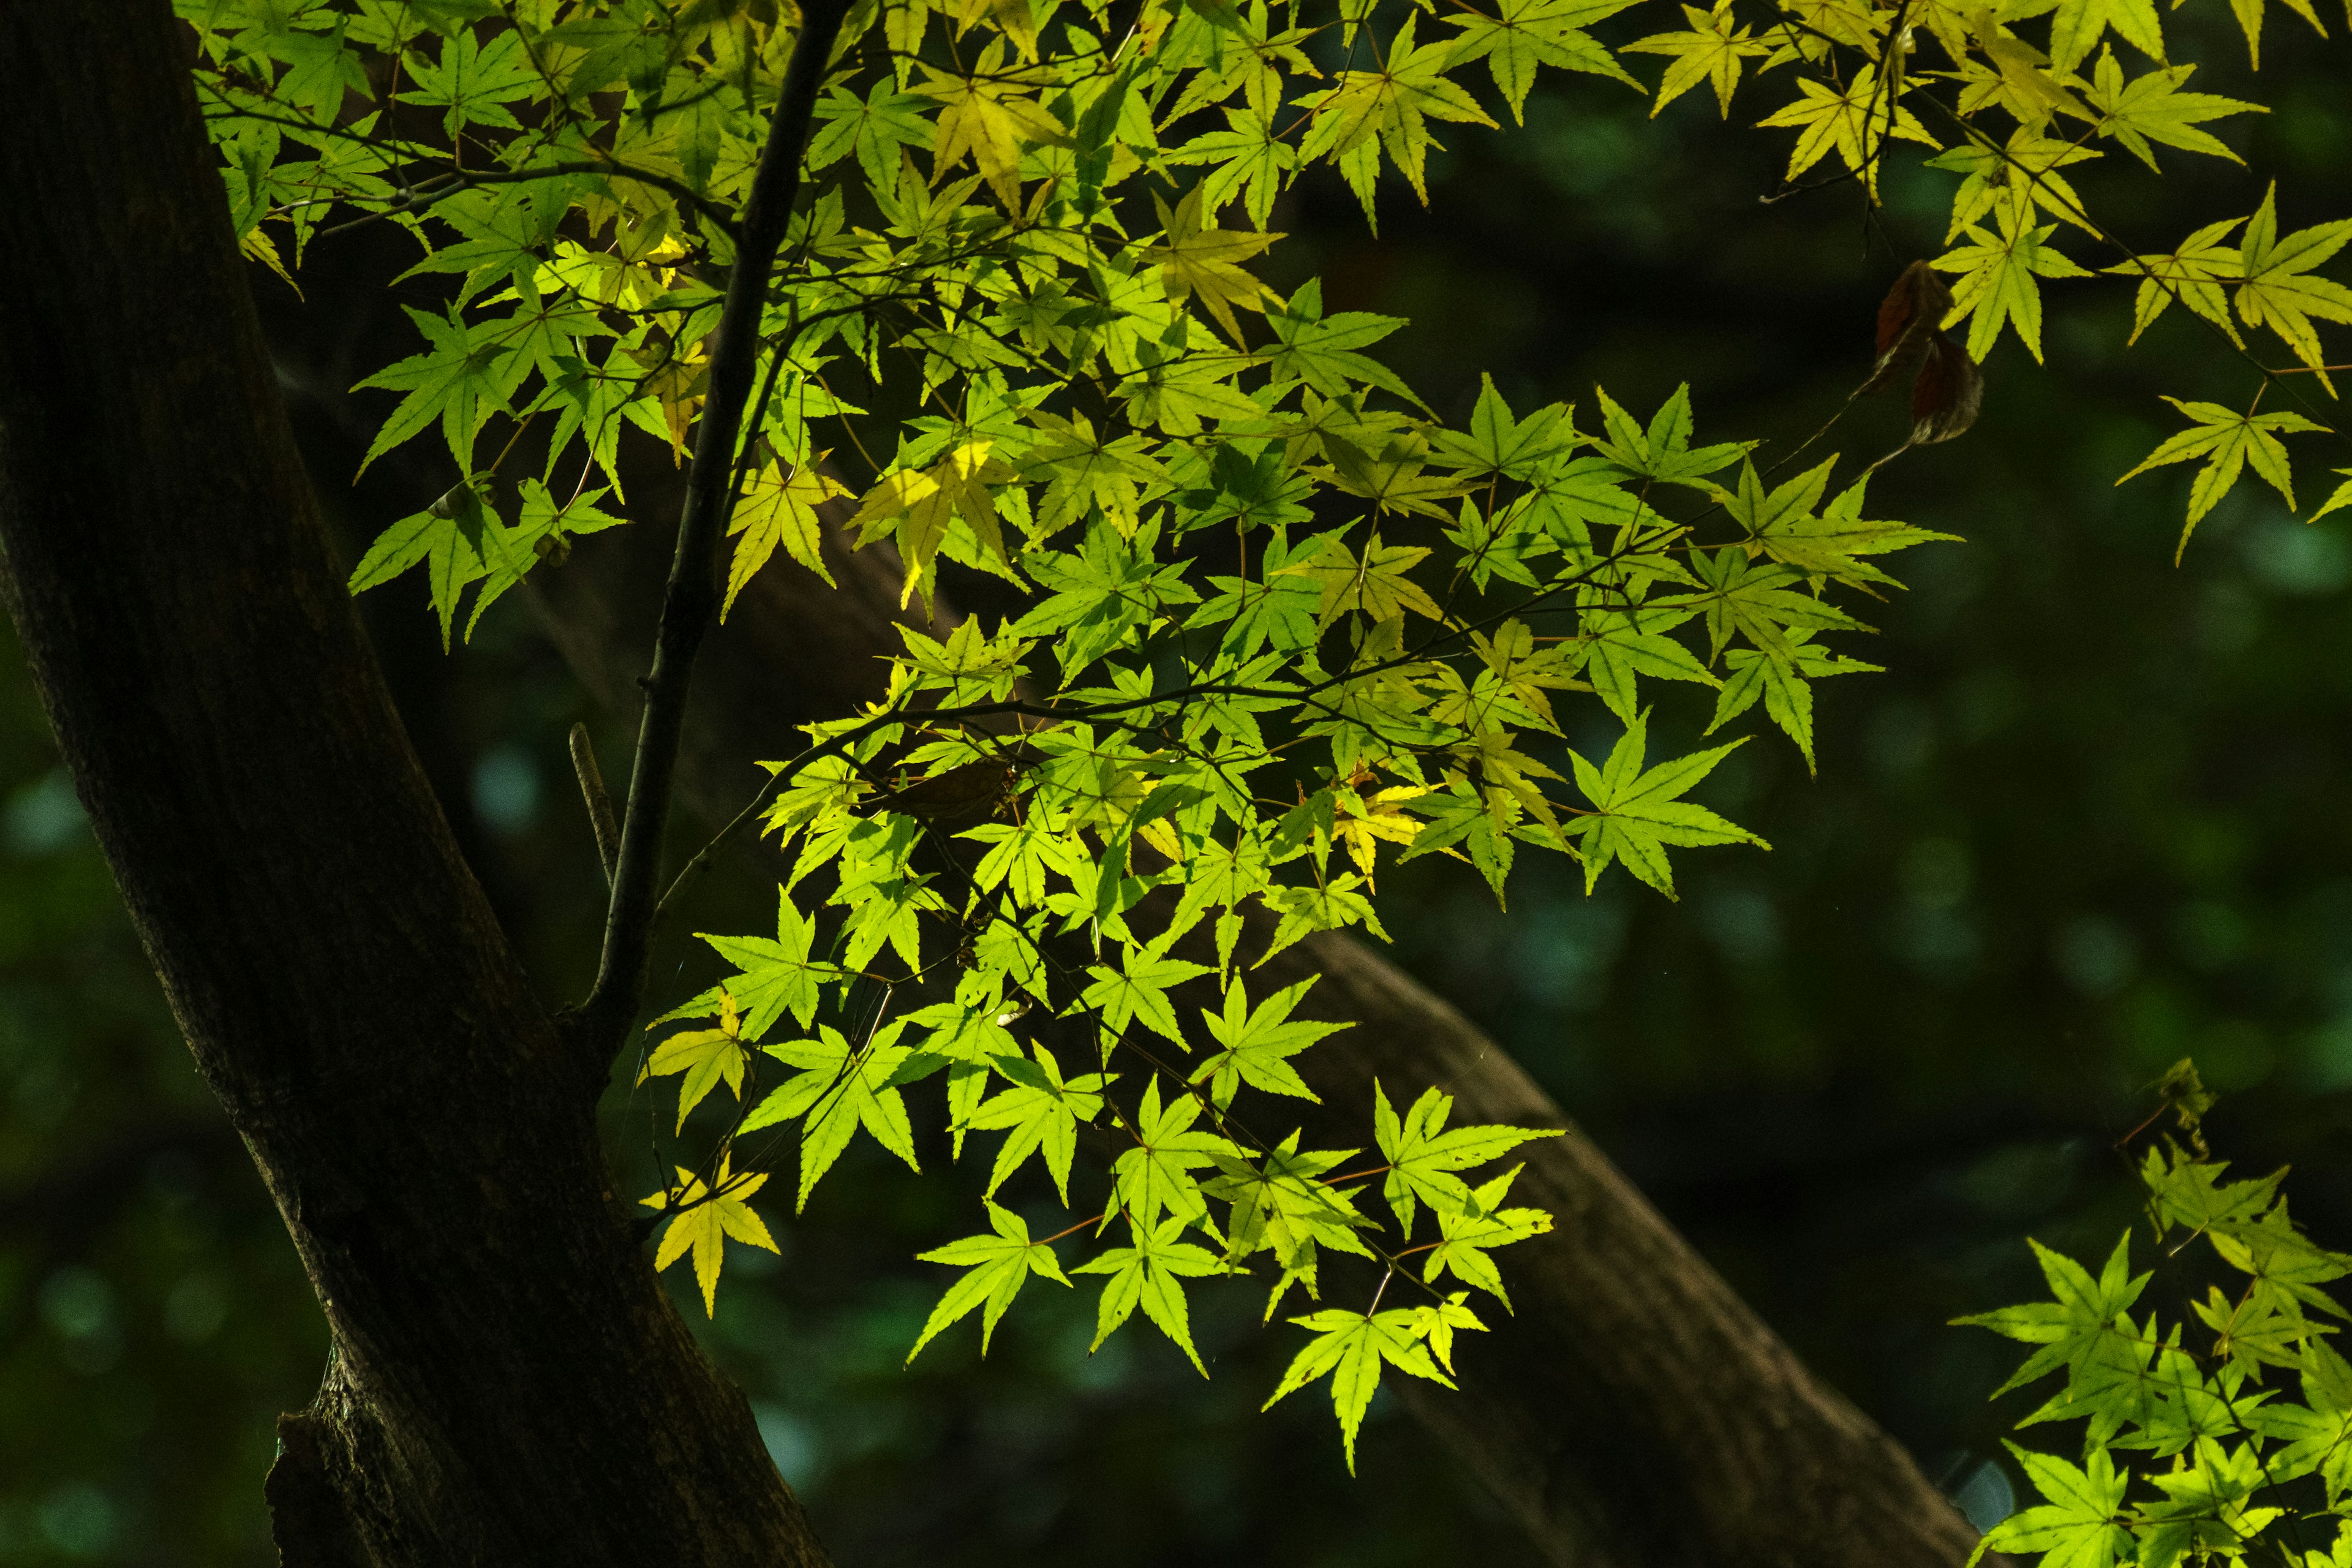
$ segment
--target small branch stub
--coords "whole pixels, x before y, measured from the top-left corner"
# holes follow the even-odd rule
[[[611,887],[619,849],[620,835],[615,814],[584,723],[575,721],[569,733],[569,752],[582,789],[607,887]]]

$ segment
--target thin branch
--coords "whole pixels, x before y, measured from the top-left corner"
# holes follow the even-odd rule
[[[719,326],[712,334],[709,379],[651,668],[623,826],[599,970],[593,992],[581,1007],[584,1047],[598,1086],[642,1004],[648,979],[662,849],[694,658],[718,607],[717,563],[735,470],[738,440],[751,395],[770,278],[788,231],[811,120],[850,0],[804,0],[802,29],[794,44],[740,226],[738,251]]]
[[[574,722],[569,733],[569,750],[583,793],[609,893],[612,885],[618,852],[619,834],[613,805],[584,722]]]

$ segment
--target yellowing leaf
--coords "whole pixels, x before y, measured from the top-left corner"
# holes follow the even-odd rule
[[[2234,294],[2239,313],[2249,326],[2269,326],[2334,394],[2311,317],[2336,322],[2352,322],[2352,289],[2311,273],[2311,269],[2333,258],[2352,238],[2352,218],[2306,227],[2283,238],[2277,235],[2274,182],[2259,209],[2248,222],[2241,247],[2242,279]]]
[[[2269,112],[2265,106],[2211,94],[2179,91],[2197,67],[2187,65],[2147,72],[2126,82],[2111,49],[2103,52],[2087,98],[2096,114],[2095,133],[2118,140],[2152,170],[2158,167],[2148,142],[2155,142],[2240,163],[2243,161],[2210,133],[2197,128],[2200,122],[2247,112]]]
[[[2245,220],[2233,218],[2209,225],[2193,233],[2172,254],[2143,256],[2105,270],[2142,277],[2136,299],[2132,343],[2177,299],[2196,314],[2220,327],[2233,343],[2243,346],[2229,310],[2222,285],[2242,276],[2242,262],[2239,247],[2222,242]]]
[[[1343,613],[1360,612],[1377,623],[1411,610],[1432,619],[1441,618],[1438,606],[1407,574],[1431,552],[1427,548],[1382,545],[1376,536],[1369,542],[1360,562],[1340,537],[1334,535],[1326,542],[1323,551],[1309,563],[1285,567],[1282,573],[1302,574],[1317,582],[1322,589],[1318,613],[1318,624],[1327,626]]]
[[[907,572],[900,604],[905,605],[934,559],[955,517],[961,516],[982,545],[1001,561],[1007,559],[998,513],[986,486],[1016,480],[1019,471],[992,454],[992,440],[980,439],[960,444],[929,470],[902,469],[884,476],[866,496],[849,525],[863,529],[859,544],[893,531]]]
[[[742,589],[781,545],[791,558],[834,584],[822,557],[822,524],[815,509],[830,499],[848,494],[846,489],[818,468],[825,455],[820,453],[814,462],[793,466],[789,471],[771,461],[752,477],[737,506],[729,531],[739,539],[731,559],[721,621]]]
[[[1235,306],[1264,312],[1269,303],[1279,303],[1279,298],[1238,264],[1281,237],[1279,234],[1218,230],[1212,215],[1203,220],[1202,186],[1197,185],[1171,211],[1155,194],[1153,198],[1164,232],[1164,244],[1145,250],[1145,260],[1158,263],[1163,288],[1171,305],[1181,307],[1188,297],[1197,295],[1232,341],[1239,344],[1243,339],[1232,309]]]
[[[655,1260],[656,1271],[664,1270],[691,1249],[695,1273],[709,1316],[715,1316],[715,1292],[727,1237],[774,1252],[778,1250],[763,1221],[749,1207],[749,1200],[767,1181],[766,1173],[735,1175],[730,1170],[730,1156],[722,1155],[713,1184],[707,1188],[701,1179],[682,1166],[677,1168],[678,1186],[641,1199],[642,1206],[668,1211],[672,1215]]]
[[[1065,127],[1031,95],[1035,85],[1024,71],[1005,68],[1003,42],[998,39],[984,48],[970,75],[950,74],[926,64],[922,68],[932,79],[914,90],[941,100],[932,168],[934,182],[968,155],[1009,212],[1020,208],[1020,163],[1024,147],[1054,142],[1065,136]]]

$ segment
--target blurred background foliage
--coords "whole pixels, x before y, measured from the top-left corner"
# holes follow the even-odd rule
[[[2103,1252],[2130,1214],[2133,1190],[2112,1142],[2149,1108],[2148,1080],[2186,1054],[2225,1092],[2214,1142],[2250,1166],[2302,1165],[2288,1190],[2323,1243],[2352,1245],[2352,512],[2307,528],[2263,487],[2242,484],[2172,567],[2189,469],[2112,484],[2177,422],[2154,394],[2243,399],[2253,374],[2179,310],[2128,354],[2129,282],[2053,285],[2046,368],[2003,342],[1976,429],[1883,471],[1871,510],[1967,537],[1910,553],[1861,654],[1889,669],[1822,686],[1819,778],[1765,725],[1701,793],[1776,847],[1687,855],[1678,904],[1612,877],[1589,899],[1568,868],[1529,856],[1505,912],[1464,868],[1427,860],[1392,874],[1384,908],[1401,961],[1494,1033],[1812,1365],[1895,1433],[1982,1523],[2010,1503],[1996,1436],[2022,1409],[1985,1402],[2013,1356],[1944,1321],[2036,1289],[2021,1237]],[[260,1183],[195,1074],[121,910],[12,647],[0,659],[0,1563],[269,1563],[261,1490],[277,1412],[307,1403],[326,1352],[321,1319]],[[1205,1384],[1159,1339],[1127,1334],[1090,1359],[1091,1291],[1015,1315],[985,1363],[966,1331],[899,1365],[940,1280],[910,1255],[942,1239],[961,1203],[870,1151],[797,1222],[773,1216],[782,1258],[737,1250],[709,1340],[750,1391],[772,1449],[843,1563],[1531,1563],[1508,1521],[1387,1401],[1375,1405],[1358,1482],[1345,1479],[1327,1412],[1305,1399],[1255,1412],[1292,1345],[1256,1330],[1254,1292],[1202,1292]],[[1727,127],[1700,92],[1653,121],[1622,86],[1584,79],[1539,88],[1522,132],[1450,128],[1425,214],[1389,188],[1376,240],[1334,179],[1307,184],[1276,214],[1275,285],[1321,273],[1329,306],[1409,316],[1388,358],[1441,413],[1465,417],[1485,370],[1517,408],[1608,390],[1642,412],[1689,380],[1706,438],[1765,437],[1782,454],[1827,419],[1867,373],[1876,299],[1907,260],[1938,251],[1944,181],[1899,151],[1874,220],[1850,182],[1771,203],[1788,137],[1746,129],[1770,103],[1748,89]],[[603,894],[562,738],[585,718],[615,773],[628,737],[588,705],[516,597],[445,662],[418,602],[366,606],[429,769],[551,1003],[583,988]],[[2280,38],[2229,139],[2281,187],[2282,226],[2342,216],[2352,132],[2338,47]],[[2255,178],[2171,153],[2161,184],[2116,159],[2071,172],[2095,212],[2143,252],[2260,200]],[[2197,87],[2229,91],[2243,63],[2226,18],[2189,16],[2180,58],[2210,58]],[[698,929],[758,929],[770,898],[747,876],[706,889]],[[1900,440],[1899,407],[1857,405],[1826,442],[1866,460]],[[652,1188],[643,1126],[615,1117],[616,1157]],[[1658,715],[1685,741],[1708,716],[1696,693]],[[393,515],[329,494],[360,537]],[[2302,441],[2305,507],[2332,487]],[[2118,259],[2072,233],[2057,242],[2088,266]],[[1613,738],[1605,721],[1571,737],[1588,754]]]

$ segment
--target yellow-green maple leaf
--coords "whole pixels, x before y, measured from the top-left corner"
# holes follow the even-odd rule
[[[681,1032],[669,1037],[656,1049],[638,1079],[677,1073],[686,1075],[680,1089],[677,1125],[679,1131],[691,1110],[721,1079],[739,1096],[749,1056],[741,1043],[740,1016],[732,995],[720,991],[720,1022],[717,1028]]]
[[[656,1258],[656,1271],[664,1270],[691,1249],[695,1273],[709,1316],[715,1316],[715,1295],[726,1237],[774,1252],[779,1251],[764,1223],[747,1202],[767,1181],[766,1173],[736,1175],[730,1170],[730,1157],[722,1154],[714,1183],[707,1188],[700,1178],[683,1167],[676,1168],[679,1185],[640,1200],[643,1206],[673,1213]]]
[[[1145,260],[1159,265],[1161,282],[1171,305],[1181,307],[1189,297],[1197,296],[1234,343],[1242,343],[1242,335],[1232,309],[1236,306],[1264,313],[1268,302],[1279,303],[1279,299],[1238,263],[1263,251],[1281,235],[1274,233],[1219,229],[1213,214],[1202,214],[1202,186],[1197,185],[1171,211],[1155,193],[1153,200],[1163,227],[1163,243],[1144,251]]]
[[[1801,133],[1784,177],[1792,182],[1833,150],[1848,170],[1862,174],[1873,200],[1876,198],[1879,149],[1892,126],[1892,135],[1934,147],[1939,145],[1910,111],[1891,100],[1892,95],[1884,89],[1875,66],[1864,66],[1841,93],[1810,78],[1799,79],[1801,97],[1758,122],[1760,127],[1799,128]]]
[[[860,545],[893,532],[907,572],[900,602],[905,605],[935,557],[955,517],[961,514],[982,546],[1003,562],[1006,558],[1000,521],[987,487],[1017,479],[1017,470],[993,455],[991,438],[961,442],[929,469],[901,469],[884,476],[866,495],[850,525],[862,529]]]
[[[2268,113],[2265,106],[2217,95],[2179,90],[2197,68],[2191,64],[2149,71],[2126,82],[2111,48],[2103,51],[2087,94],[2088,104],[2096,113],[2094,133],[2119,141],[2152,170],[2158,168],[2148,142],[2158,142],[2242,163],[2240,157],[2210,133],[2198,128],[2201,122],[2249,112]]]
[[[2311,317],[2336,322],[2352,322],[2352,289],[2311,273],[2311,269],[2334,258],[2352,237],[2352,218],[2313,226],[2282,238],[2277,234],[2274,182],[2260,208],[2249,221],[2241,246],[2242,279],[2234,294],[2239,314],[2249,327],[2269,326],[2333,393]]]
[[[2057,225],[2032,226],[2029,208],[2006,197],[1997,202],[1998,237],[1972,225],[1966,232],[1976,244],[1952,251],[1930,263],[1936,268],[1961,274],[1953,289],[1954,303],[1943,324],[1948,326],[1969,320],[1969,355],[1981,363],[1999,337],[2003,323],[2011,324],[2037,362],[2042,359],[2041,336],[2042,304],[2036,278],[2085,278],[2093,275],[2045,243]]]
[[[1731,0],[1719,0],[1710,13],[1687,5],[1681,7],[1691,26],[1685,31],[1652,35],[1624,46],[1622,52],[1643,52],[1675,57],[1659,84],[1652,112],[1653,119],[1677,97],[1706,80],[1713,86],[1722,115],[1728,118],[1728,106],[1742,72],[1744,60],[1771,54],[1769,43],[1750,37],[1752,27],[1744,24],[1735,26]]]
[[[2205,460],[2192,486],[2186,524],[2176,551],[2177,564],[2197,523],[2234,487],[2247,463],[2284,497],[2290,511],[2295,510],[2289,459],[2279,434],[2325,431],[2325,427],[2292,411],[2256,416],[2207,402],[2186,402],[2168,396],[2165,398],[2197,424],[2167,438],[2141,463],[2116,481],[2118,485],[2154,468],[2198,458]]]
[[[1425,547],[1383,545],[1376,535],[1369,542],[1360,561],[1341,539],[1333,535],[1312,561],[1284,567],[1279,574],[1301,574],[1321,586],[1318,623],[1327,626],[1342,613],[1360,611],[1375,622],[1387,620],[1409,609],[1434,620],[1442,617],[1438,607],[1423,588],[1409,578],[1410,570],[1432,552]]]
[[[1453,41],[1423,47],[1414,43],[1415,16],[1408,16],[1391,42],[1383,68],[1374,71],[1342,71],[1332,87],[1297,101],[1314,117],[1299,154],[1301,164],[1327,155],[1338,165],[1370,216],[1372,180],[1378,170],[1378,147],[1383,145],[1425,206],[1427,199],[1423,170],[1426,151],[1436,143],[1425,122],[1432,119],[1495,126],[1467,90],[1443,75],[1455,60]]]
[[[2143,256],[2104,270],[2143,278],[2135,302],[2134,343],[2176,299],[2198,315],[2220,327],[2238,347],[2244,347],[2231,317],[2223,284],[2241,276],[2242,264],[2239,247],[2223,242],[2245,219],[2230,219],[2209,225],[2191,235],[2170,255]]]
[[[1005,69],[1003,40],[989,44],[969,75],[951,74],[925,64],[922,68],[933,79],[914,90],[941,100],[933,164],[934,181],[970,155],[983,178],[1010,212],[1020,209],[1020,163],[1024,146],[1055,142],[1066,134],[1061,122],[1031,95],[1032,84],[1024,72]]]
[[[747,485],[728,531],[739,539],[731,558],[721,621],[741,590],[782,545],[791,558],[824,577],[830,586],[834,581],[821,555],[822,524],[814,509],[828,500],[847,494],[847,489],[817,468],[825,454],[819,454],[814,462],[793,466],[788,470],[772,462],[764,465]]]

